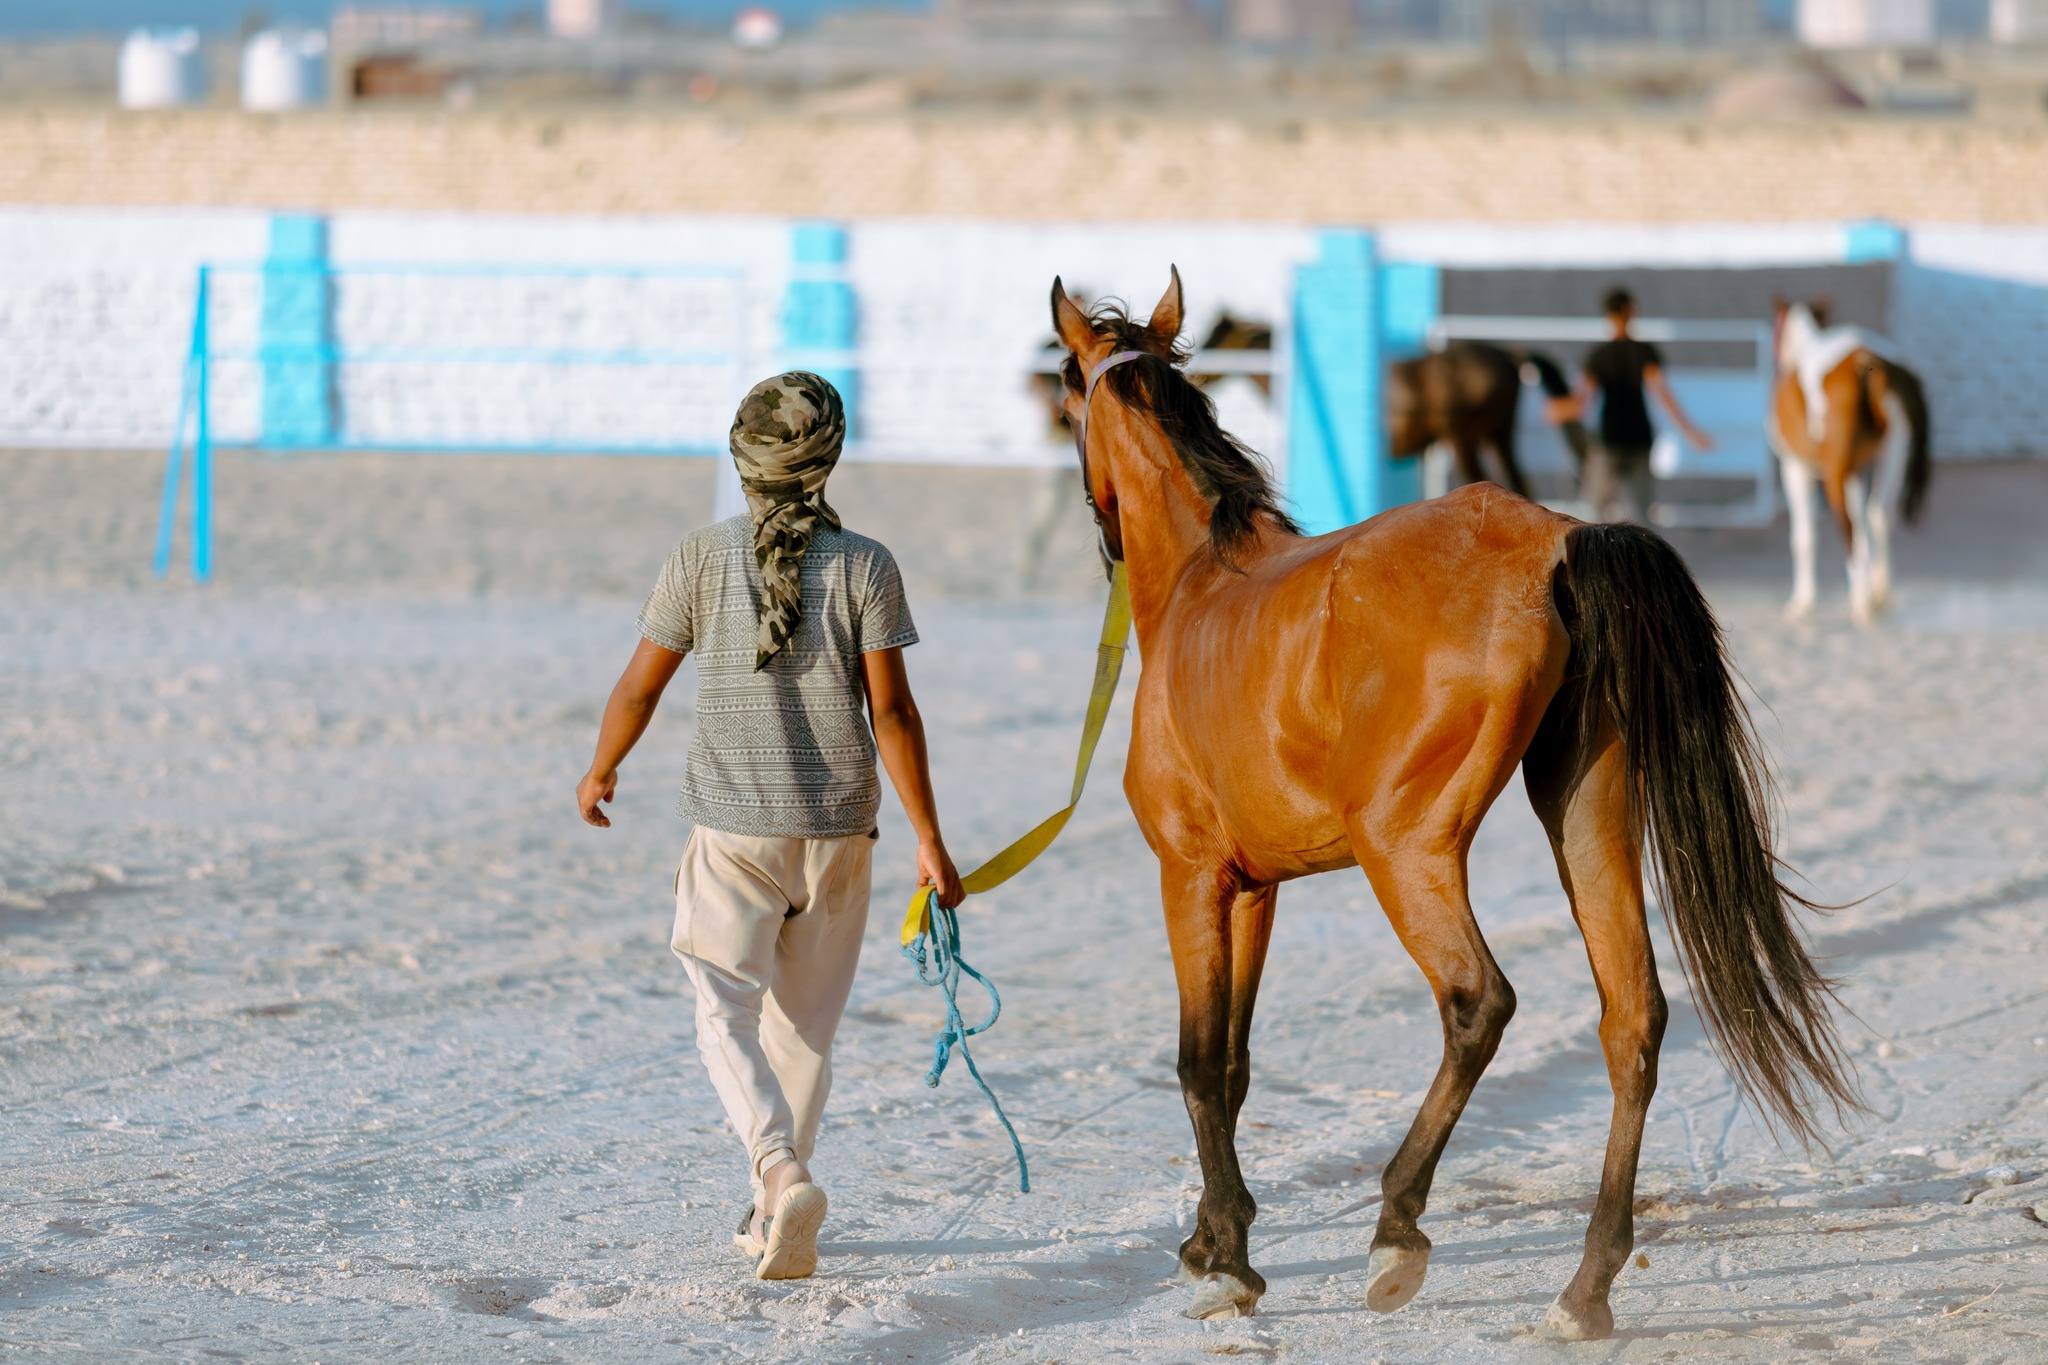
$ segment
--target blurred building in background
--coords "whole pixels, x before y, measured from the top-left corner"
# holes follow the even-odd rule
[[[911,109],[1185,107],[1208,118],[1332,113],[1412,116],[1432,108],[1529,107],[1557,112],[1634,110],[1732,119],[1883,110],[1946,116],[2041,117],[2048,106],[2048,0],[932,0],[928,9],[840,6],[797,17],[752,4],[734,21],[633,7],[630,0],[546,0],[545,6],[496,16],[469,4],[341,4],[331,14],[326,88],[333,102],[507,106],[597,101],[868,116]],[[227,34],[151,30],[123,45],[107,36],[0,45],[0,104],[51,98],[144,106],[231,100],[239,64],[257,62],[286,88],[302,55],[248,51]],[[251,108],[298,107],[316,94],[260,95]]]
[[[577,39],[591,38],[620,27],[625,15],[625,0],[547,0],[547,24],[549,32],[558,37]]]
[[[1936,12],[1934,0],[1800,0],[1797,13],[1798,33],[1802,41],[1816,48],[1865,48],[1926,46],[1936,38]]]
[[[1307,44],[1322,46],[1349,44],[1359,15],[1350,0],[1230,0],[1227,10],[1229,36],[1237,42],[1254,45],[1288,46]]]
[[[1991,0],[1988,19],[1989,34],[1994,42],[2007,45],[2027,45],[2048,42],[2048,0]]]
[[[1469,45],[1519,39],[1555,45],[1609,42],[1680,44],[1744,42],[1760,39],[1770,28],[1765,0],[1363,0],[1361,12],[1366,33],[1404,34]]]
[[[939,24],[968,39],[995,42],[1030,39],[1083,37],[1108,42],[1147,42],[1163,37],[1185,39],[1201,31],[1199,18],[1188,0],[934,0],[933,13]],[[1284,5],[1299,0],[1277,0]]]

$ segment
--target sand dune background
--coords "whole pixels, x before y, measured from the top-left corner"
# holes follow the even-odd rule
[[[693,1053],[688,992],[666,948],[669,876],[686,831],[669,812],[691,721],[687,672],[624,778],[613,831],[584,828],[570,800],[642,594],[672,542],[709,515],[709,465],[669,461],[334,457],[222,460],[218,582],[149,579],[159,460],[135,454],[3,452],[0,469],[0,1345],[95,1359],[1096,1361],[1741,1360],[2038,1361],[2048,1357],[2048,547],[2048,466],[1943,466],[1926,526],[1901,545],[1899,610],[1868,632],[1849,626],[1834,560],[1815,624],[1786,626],[1783,533],[1683,538],[1728,626],[1783,787],[1788,856],[1823,900],[1860,901],[1812,927],[1854,1013],[1844,1027],[1874,1109],[1820,1154],[1778,1148],[1734,1096],[1667,964],[1675,1010],[1640,1179],[1639,1251],[1616,1288],[1616,1340],[1565,1349],[1528,1335],[1576,1263],[1609,1116],[1593,989],[1541,835],[1518,789],[1503,796],[1473,856],[1474,903],[1522,1007],[1446,1156],[1425,1227],[1438,1245],[1423,1295],[1389,1318],[1362,1308],[1378,1172],[1414,1112],[1440,1047],[1434,1006],[1355,871],[1284,889],[1240,1143],[1261,1212],[1252,1253],[1272,1285],[1259,1318],[1206,1325],[1179,1316],[1188,1291],[1164,1285],[1199,1179],[1173,1070],[1174,1002],[1150,859],[1117,790],[1128,683],[1082,813],[1043,864],[966,912],[969,955],[1004,988],[1004,1021],[976,1050],[1028,1144],[1036,1188],[1017,1195],[1005,1142],[964,1075],[923,1087],[939,1006],[895,953],[892,922],[910,884],[909,839],[892,802],[884,818],[876,906],[817,1169],[835,1203],[817,1279],[762,1286],[728,1250],[743,1166]],[[1079,508],[1058,519],[1042,584],[1018,582],[1041,475],[849,465],[833,484],[847,521],[897,549],[925,640],[911,655],[952,843],[971,859],[1060,804],[1089,674],[1099,583]]]

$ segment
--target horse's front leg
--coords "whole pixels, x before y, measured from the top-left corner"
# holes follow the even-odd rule
[[[1162,869],[1162,891],[1181,1004],[1179,1075],[1195,1135],[1204,1183],[1194,1228],[1180,1252],[1183,1276],[1202,1283],[1186,1314],[1198,1318],[1251,1315],[1265,1290],[1265,1281],[1248,1264],[1248,1230],[1257,1210],[1243,1179],[1234,1146],[1235,1118],[1249,1083],[1248,1038],[1253,998],[1270,928],[1273,897],[1270,889],[1244,893],[1229,868],[1169,863]]]
[[[1368,1263],[1367,1308],[1391,1313],[1411,1300],[1424,1281],[1432,1243],[1419,1227],[1439,1158],[1480,1077],[1493,1056],[1515,1008],[1515,994],[1482,937],[1470,908],[1462,847],[1449,835],[1392,847],[1362,827],[1354,832],[1354,849],[1393,928],[1429,982],[1439,1004],[1445,1042],[1440,1066],[1412,1126],[1382,1174],[1383,1203]]]

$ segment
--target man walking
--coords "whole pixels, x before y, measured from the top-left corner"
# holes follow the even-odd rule
[[[1586,453],[1581,497],[1593,506],[1595,518],[1603,522],[1634,520],[1647,523],[1654,487],[1650,456],[1655,437],[1645,392],[1653,393],[1692,445],[1703,452],[1713,450],[1713,438],[1693,424],[1666,382],[1660,352],[1653,344],[1636,339],[1629,331],[1637,308],[1629,290],[1616,286],[1605,294],[1601,306],[1613,336],[1587,353],[1575,398],[1576,412],[1559,412],[1561,417],[1581,416],[1596,389],[1601,403],[1598,439]]]
[[[673,550],[639,616],[640,643],[608,700],[591,768],[578,785],[578,804],[587,823],[606,828],[620,764],[649,724],[660,696],[688,652],[698,654],[699,708],[678,810],[695,824],[676,876],[673,945],[695,990],[698,1049],[729,1119],[748,1152],[753,1199],[734,1238],[764,1280],[810,1276],[828,1201],[808,1168],[830,1082],[832,1040],[851,989],[866,922],[880,792],[875,765],[877,747],[917,837],[919,878],[950,908],[965,894],[939,831],[921,719],[907,681],[901,649],[917,640],[893,557],[882,544],[844,529],[822,493],[846,434],[841,396],[818,375],[793,371],[759,383],[746,395],[729,435],[750,511],[689,535]]]

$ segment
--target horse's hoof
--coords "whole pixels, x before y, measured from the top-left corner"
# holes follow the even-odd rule
[[[1407,1304],[1421,1288],[1426,1274],[1431,1249],[1390,1246],[1373,1249],[1368,1264],[1367,1307],[1373,1311],[1384,1313],[1396,1311]]]
[[[1565,1342],[1604,1340],[1613,1334],[1613,1314],[1604,1302],[1576,1311],[1567,1307],[1561,1295],[1548,1309],[1541,1325],[1541,1334],[1548,1339]]]
[[[1787,605],[1784,612],[1786,620],[1794,622],[1804,621],[1811,616],[1814,608],[1814,600],[1809,597],[1794,597]]]
[[[1234,1276],[1217,1272],[1206,1277],[1185,1312],[1187,1318],[1201,1320],[1220,1320],[1254,1316],[1260,1295]]]

